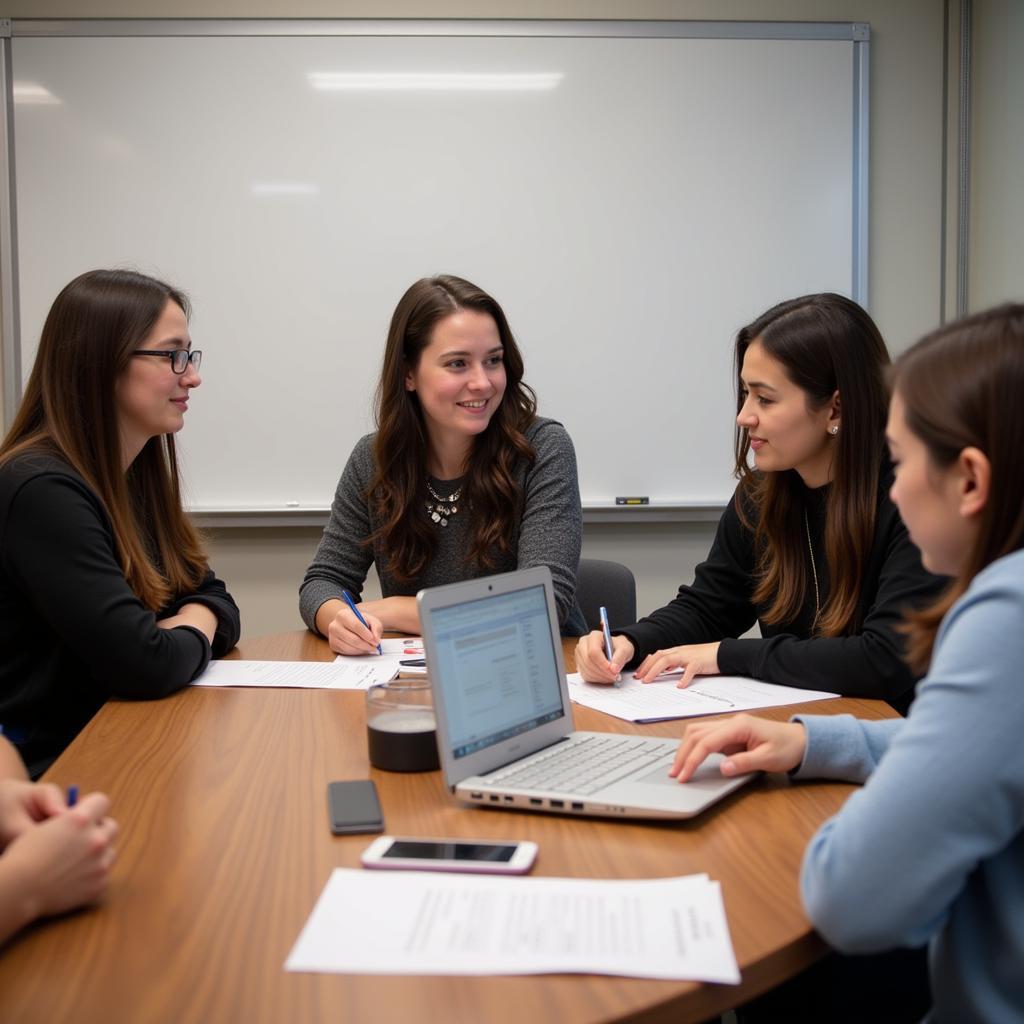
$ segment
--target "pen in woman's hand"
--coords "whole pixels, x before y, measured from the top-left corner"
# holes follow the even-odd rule
[[[342,597],[350,609],[356,616],[360,623],[369,630],[369,626],[350,595],[347,590],[342,590]],[[378,641],[377,646],[377,653],[382,656],[383,652],[381,644]]]

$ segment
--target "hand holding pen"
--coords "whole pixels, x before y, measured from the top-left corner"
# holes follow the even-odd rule
[[[634,656],[634,647],[629,639],[622,635],[611,636],[605,611],[601,630],[595,630],[579,639],[575,653],[575,668],[585,682],[608,684],[618,683],[623,666],[629,663]]]
[[[613,646],[607,610],[605,606],[601,606],[599,610],[606,659],[610,664],[613,660]],[[613,685],[618,686],[621,679],[617,671]]]
[[[366,641],[371,643],[376,638],[373,630],[355,603],[347,590],[343,590],[341,596],[348,607],[356,617],[358,621],[366,630],[370,634],[370,638]],[[376,651],[378,655],[383,653],[382,647],[378,640],[376,644]]]

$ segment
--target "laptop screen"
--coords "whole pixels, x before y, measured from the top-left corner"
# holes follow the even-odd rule
[[[461,758],[563,716],[558,661],[554,649],[544,586],[540,585],[429,610],[440,686],[435,688],[435,700],[443,700],[453,758]]]

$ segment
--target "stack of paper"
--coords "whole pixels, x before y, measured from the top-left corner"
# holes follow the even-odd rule
[[[835,693],[802,689],[761,682],[750,678],[730,676],[700,676],[686,689],[677,688],[681,670],[664,676],[649,684],[635,681],[631,672],[623,672],[621,682],[616,686],[586,683],[577,672],[567,676],[571,701],[631,722],[650,722],[779,706],[839,697]]]
[[[402,665],[402,661],[424,659],[422,638],[392,639],[382,640],[383,655],[339,656],[332,662],[250,661],[212,661],[193,685],[217,687],[287,687],[367,690],[370,686],[389,681],[415,667]]]
[[[383,655],[399,657],[400,662],[398,675],[402,678],[426,678],[427,674],[424,645],[421,636],[412,638],[388,639],[382,640]],[[415,662],[422,662],[422,664],[412,664]]]
[[[502,974],[587,973],[665,979],[738,983],[740,978],[724,912],[720,886],[705,875],[648,880],[609,880],[487,877],[419,872],[381,872],[335,869],[286,962],[289,971],[376,974],[498,975]]]
[[[406,660],[424,658],[424,644],[421,637],[413,637],[409,638],[384,638],[381,643],[384,656],[396,656]]]
[[[356,658],[339,659],[334,662],[245,661],[211,661],[204,673],[192,683],[197,686],[226,687],[313,688],[366,690],[373,685],[394,679],[398,672],[398,659],[374,656],[372,660]]]

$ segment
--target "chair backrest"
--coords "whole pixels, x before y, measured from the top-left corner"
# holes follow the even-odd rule
[[[606,607],[612,629],[632,624],[636,621],[636,587],[634,575],[628,567],[618,562],[594,559],[581,559],[577,576],[577,601],[589,629],[601,629],[599,609],[602,605]]]

